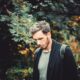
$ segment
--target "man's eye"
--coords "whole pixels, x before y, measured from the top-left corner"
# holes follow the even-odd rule
[[[42,40],[44,38],[39,38],[39,40]]]

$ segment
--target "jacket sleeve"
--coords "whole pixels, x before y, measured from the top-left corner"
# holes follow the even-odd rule
[[[67,46],[65,50],[64,59],[64,70],[65,68],[64,72],[65,70],[64,75],[65,73],[64,77],[67,78],[64,80],[78,80],[78,75],[77,77],[78,72],[77,74],[77,68],[75,60],[72,52],[70,48],[70,47]]]
[[[37,62],[39,60],[37,59],[38,57],[38,53],[39,55],[40,48],[39,48],[37,49],[36,50],[34,56],[34,60],[33,73],[33,80],[39,80],[39,75],[38,66],[37,68],[38,64]]]

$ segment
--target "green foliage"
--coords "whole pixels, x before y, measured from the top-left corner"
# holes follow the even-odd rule
[[[16,42],[25,41],[23,42],[28,43],[32,41],[30,38],[31,34],[30,36],[29,29],[33,24],[36,20],[37,19],[33,18],[32,14],[28,14],[29,10],[30,10],[29,3],[25,2],[22,3],[24,4],[15,3],[15,0],[13,3],[15,7],[15,11],[13,12],[8,11],[9,15],[10,16],[5,15],[1,15],[0,17],[1,17],[0,21],[8,21],[10,22],[6,25],[10,26],[9,30],[13,37],[13,40]]]
[[[11,29],[10,27],[10,32],[11,32],[14,38],[13,38],[16,42],[23,41],[26,43],[27,43],[31,40],[29,40],[30,36],[29,29],[31,27],[35,20],[33,21],[32,15],[25,15],[18,17],[20,16],[16,16],[13,14],[11,18],[13,18],[10,20],[12,20],[10,25]]]
[[[21,79],[27,79],[32,78],[32,74],[33,70],[31,67],[22,69],[20,68],[13,67],[9,69],[8,69],[6,73],[7,77],[8,80],[12,80]]]
[[[31,43],[32,41],[32,39],[30,37],[31,35],[29,31],[29,28],[32,27],[33,23],[37,20],[31,15],[33,14],[29,14],[30,8],[30,3],[24,2],[25,1],[20,2],[16,2],[16,0],[11,0],[13,1],[14,9],[14,11],[10,11],[9,9],[6,9],[7,14],[3,15],[5,14],[1,14],[0,17],[0,22],[7,22],[6,25],[8,25],[4,27],[4,28],[8,26],[9,27],[8,30],[11,34],[11,38],[13,42],[14,40],[16,45],[18,45],[19,42],[21,46],[22,44],[24,47],[25,48],[24,42],[25,44],[27,43]],[[15,54],[15,58],[14,56],[15,60],[13,60],[17,63],[15,63],[15,67],[11,67],[7,70],[6,71],[7,79],[10,80],[20,79],[31,78],[32,76],[32,71],[33,73],[32,67],[33,63],[31,55],[27,57],[26,57],[19,53],[19,49],[18,51],[17,48],[18,46],[10,45],[11,46],[10,48],[11,52],[13,52],[13,53],[11,53],[9,54],[14,54]],[[14,53],[14,51],[14,50],[13,46],[14,46],[17,51]],[[25,54],[27,54],[27,52],[26,50],[23,52],[26,52]],[[32,54],[32,52],[28,53],[31,54]],[[4,34],[5,36],[8,34]],[[22,67],[23,65],[24,67],[24,68]],[[20,0],[17,0],[18,1]]]
[[[70,4],[68,5],[68,1],[56,0],[43,0],[45,1],[41,0],[37,0],[33,2],[33,0],[31,3],[31,0],[25,0],[27,1],[21,0],[9,0],[12,1],[13,6],[14,6],[12,11],[12,9],[8,9],[7,5],[9,4],[7,0],[7,3],[5,8],[6,14],[1,14],[0,17],[0,22],[5,22],[6,20],[8,27],[9,25],[9,31],[11,34],[12,40],[15,41],[16,45],[18,43],[21,45],[19,46],[24,46],[21,50],[22,51],[17,50],[16,52],[17,54],[19,52],[23,53],[23,54],[19,54],[19,55],[18,57],[16,53],[16,55],[16,59],[18,63],[17,64],[17,68],[15,64],[15,67],[13,67],[9,68],[6,73],[8,80],[12,80],[26,78],[32,77],[32,71],[33,71],[31,66],[30,65],[34,63],[30,63],[32,57],[28,56],[28,57],[21,56],[24,54],[24,56],[26,54],[25,45],[25,43],[31,43],[32,41],[31,37],[30,39],[31,33],[30,35],[29,29],[34,23],[35,22],[39,20],[45,20],[49,22],[51,26],[52,34],[52,38],[56,39],[57,40],[62,42],[66,42],[67,44],[67,40],[69,40],[72,34],[76,39],[80,40],[80,19],[76,20],[71,18],[74,17],[66,13],[72,12],[68,9],[67,5],[69,6]],[[27,62],[31,64],[27,65],[25,66],[27,67],[23,68],[21,67],[21,63],[22,63],[25,62],[25,63]],[[13,45],[11,45],[11,46],[14,53]],[[37,43],[32,43],[32,45],[34,45]],[[76,22],[77,25],[73,24]],[[71,9],[73,10],[74,9],[70,8]],[[70,44],[69,42],[68,44]],[[41,2],[38,2],[39,1]],[[37,3],[34,3],[35,2]],[[2,9],[3,11],[3,8]],[[6,37],[6,34],[5,35]]]

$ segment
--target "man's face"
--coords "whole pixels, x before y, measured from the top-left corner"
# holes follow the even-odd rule
[[[39,31],[32,35],[34,36],[32,36],[33,38],[37,43],[38,47],[42,48],[43,49],[47,49],[47,48],[49,44],[50,33],[49,35],[48,33],[44,34],[41,30]]]

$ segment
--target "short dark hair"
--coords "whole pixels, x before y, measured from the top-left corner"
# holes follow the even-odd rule
[[[38,31],[42,30],[43,33],[46,33],[51,31],[49,23],[45,21],[39,21],[35,23],[30,29],[31,34],[33,34],[37,32]]]

